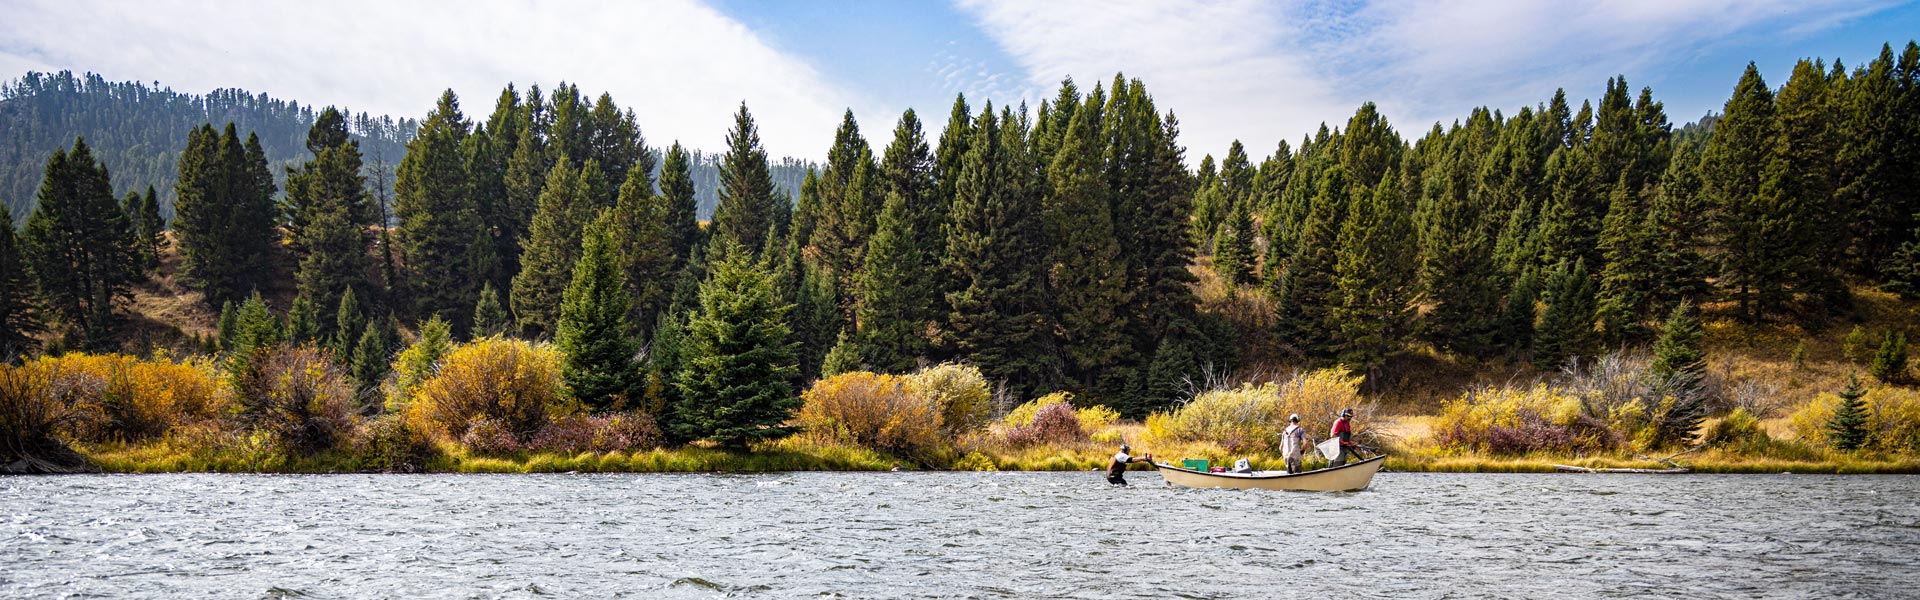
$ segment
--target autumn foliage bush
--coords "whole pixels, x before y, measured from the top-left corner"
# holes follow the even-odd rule
[[[802,393],[802,406],[794,419],[810,435],[822,440],[863,446],[903,456],[921,456],[946,445],[947,439],[943,434],[944,415],[941,406],[935,400],[916,392],[907,377],[861,372],[850,372],[822,379]]]
[[[75,353],[55,357],[46,355],[19,367],[44,379],[44,392],[74,411],[67,433],[82,441],[137,441],[161,437],[176,426],[224,416],[230,404],[213,368],[205,363],[175,363],[164,359],[146,360],[119,354],[96,355]]]
[[[1445,405],[1436,422],[1437,442],[1447,447],[1504,455],[1515,455],[1536,452],[1578,453],[1609,450],[1620,442],[1605,422],[1586,413],[1581,398],[1558,388],[1537,384],[1529,388],[1495,388],[1470,391]]]
[[[547,424],[550,414],[567,411],[560,389],[560,355],[551,346],[501,338],[487,338],[458,346],[444,357],[436,373],[420,385],[415,400],[408,408],[408,417],[424,431],[469,443],[488,436],[507,435],[520,443],[529,440]],[[468,434],[476,427],[483,430],[477,436]]]
[[[912,390],[940,407],[943,428],[947,434],[955,436],[979,429],[990,423],[993,398],[990,386],[981,371],[972,365],[953,363],[943,363],[922,369],[906,376],[906,382]]]
[[[1026,425],[1008,426],[1003,437],[1010,446],[1021,447],[1049,444],[1067,444],[1087,440],[1087,432],[1071,404],[1066,401],[1056,401],[1039,406],[1026,421]]]
[[[271,432],[283,449],[291,453],[309,453],[331,448],[354,432],[360,407],[354,387],[343,371],[320,350],[310,347],[281,346],[257,351],[247,366],[236,374],[235,383],[242,419],[260,430]]]

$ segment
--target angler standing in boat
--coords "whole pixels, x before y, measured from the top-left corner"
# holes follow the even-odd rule
[[[1287,473],[1297,473],[1302,472],[1302,460],[1304,448],[1308,446],[1306,430],[1299,425],[1300,417],[1296,413],[1288,418],[1289,424],[1282,432],[1282,452]]]
[[[1130,456],[1131,447],[1123,443],[1118,453],[1111,458],[1107,471],[1107,482],[1113,485],[1124,486],[1129,485],[1124,476],[1128,464],[1135,462],[1152,462],[1151,452],[1142,457],[1137,458]]]
[[[1340,413],[1340,417],[1336,420],[1331,429],[1330,437],[1339,439],[1337,455],[1332,459],[1329,467],[1338,467],[1346,464],[1351,452],[1357,451],[1357,446],[1352,440],[1352,431],[1351,420],[1354,414],[1352,408],[1347,408]]]

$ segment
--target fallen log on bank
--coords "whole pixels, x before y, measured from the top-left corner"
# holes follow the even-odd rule
[[[1650,474],[1683,474],[1690,473],[1690,469],[1682,467],[1663,469],[1617,468],[1595,468],[1555,464],[1554,467],[1556,471],[1563,472],[1590,473]]]

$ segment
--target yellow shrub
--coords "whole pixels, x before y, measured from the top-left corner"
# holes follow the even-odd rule
[[[1286,382],[1250,383],[1234,389],[1220,389],[1203,392],[1169,415],[1148,417],[1147,428],[1149,438],[1173,441],[1207,441],[1217,443],[1231,451],[1270,450],[1278,448],[1279,436],[1291,414],[1300,414],[1302,426],[1317,437],[1329,431],[1341,410],[1355,408],[1357,415],[1352,428],[1357,439],[1371,434],[1371,405],[1362,403],[1358,390],[1363,378],[1338,369],[1324,369],[1296,375]]]
[[[150,439],[161,436],[174,427],[225,415],[229,410],[229,398],[211,365],[204,363],[176,363],[165,360],[144,360],[120,354],[96,355],[73,353],[57,357],[40,357],[20,367],[46,377],[48,387],[67,400],[77,413],[72,433],[80,439],[93,441]]]
[[[918,457],[943,445],[941,412],[934,402],[914,392],[905,377],[856,371],[837,375],[820,380],[802,394],[803,404],[794,419],[816,438],[872,448],[904,456]]]
[[[1002,420],[1002,424],[1012,428],[1028,427],[1032,425],[1035,417],[1042,409],[1054,404],[1066,403],[1070,405],[1073,397],[1071,393],[1063,391],[1059,391],[1038,398],[1018,406],[1008,413]]]
[[[1537,451],[1573,452],[1603,449],[1613,445],[1615,437],[1603,421],[1585,415],[1580,399],[1564,390],[1543,384],[1536,384],[1527,388],[1494,388],[1472,391],[1446,403],[1435,422],[1436,441],[1443,445],[1501,454],[1521,454]],[[1643,414],[1635,408],[1628,414]]]
[[[922,369],[906,376],[907,385],[917,394],[928,399],[939,407],[946,432],[952,436],[979,429],[991,420],[992,396],[989,384],[977,367],[955,363],[943,363]]]
[[[992,459],[978,452],[970,452],[954,463],[952,470],[959,471],[999,471]]]
[[[1884,450],[1913,452],[1920,451],[1920,390],[1909,388],[1895,388],[1890,386],[1881,388],[1870,394],[1872,410],[1868,425],[1875,434],[1876,445]]]
[[[421,384],[415,401],[408,409],[408,417],[427,431],[458,440],[476,419],[494,419],[513,435],[526,440],[545,425],[551,414],[568,410],[561,393],[560,354],[549,345],[498,338],[487,338],[458,346],[444,357],[436,374]]]
[[[1089,431],[1099,431],[1115,423],[1119,418],[1119,414],[1109,407],[1102,405],[1076,409],[1075,413],[1082,426]]]

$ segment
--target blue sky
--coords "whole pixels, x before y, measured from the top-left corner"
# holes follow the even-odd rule
[[[842,111],[852,108],[870,140],[883,145],[901,110],[912,106],[937,134],[956,92],[1001,105],[1050,97],[1063,76],[1089,87],[1121,70],[1144,81],[1161,106],[1179,114],[1190,161],[1242,139],[1257,156],[1283,138],[1294,142],[1324,121],[1337,126],[1363,101],[1374,101],[1403,134],[1414,135],[1484,104],[1510,112],[1542,101],[1561,86],[1575,99],[1596,97],[1608,76],[1622,74],[1633,87],[1651,86],[1677,124],[1719,108],[1745,64],[1753,60],[1776,87],[1798,57],[1840,58],[1852,67],[1874,57],[1883,42],[1901,46],[1920,33],[1920,4],[1887,0],[1613,0],[1594,2],[1476,0],[1258,1],[1055,0],[855,1],[829,2],[731,0],[390,2],[342,0],[314,6],[286,1],[158,0],[134,4],[104,0],[0,0],[0,76],[12,77],[31,69],[93,71],[115,80],[153,81],[187,92],[234,86],[299,101],[421,117],[442,88],[458,91],[469,114],[486,112],[501,85],[571,81],[635,109],[650,143],[680,142],[718,150],[733,106],[744,99],[758,117],[770,153],[820,159]]]

